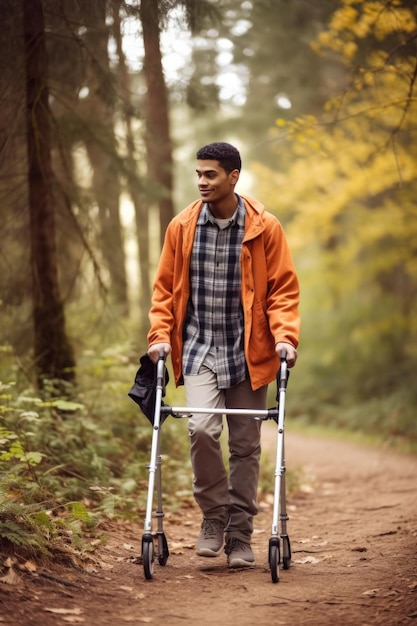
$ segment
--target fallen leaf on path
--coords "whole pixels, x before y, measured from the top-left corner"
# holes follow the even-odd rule
[[[315,557],[309,556],[301,559],[294,560],[294,563],[299,564],[318,564],[320,561],[321,560]]]
[[[362,595],[368,596],[371,597],[376,597],[380,591],[380,589],[371,589],[362,593]]]
[[[21,577],[17,574],[13,568],[14,567],[10,567],[6,573],[5,575],[0,578],[0,582],[10,585],[20,585],[22,581],[21,582]]]
[[[194,542],[190,542],[186,543],[182,542],[176,542],[174,541],[170,543],[170,550],[172,554],[176,554],[179,555],[183,554],[183,551],[187,549],[194,549],[195,545]]]
[[[25,570],[32,573],[37,571],[37,565],[32,561],[28,560],[23,564],[19,565],[19,569],[24,570]]]
[[[94,547],[101,544],[101,539],[95,539],[91,541],[90,540],[90,544],[93,548]]]
[[[48,607],[43,610],[54,614],[65,615],[80,615],[82,612],[80,608],[76,607],[71,609],[61,608],[48,608]]]

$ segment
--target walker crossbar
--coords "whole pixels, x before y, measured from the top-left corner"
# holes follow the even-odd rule
[[[278,408],[273,408],[261,410],[257,409],[244,409],[236,408],[232,409],[224,408],[212,408],[181,406],[171,406],[165,405],[161,407],[160,412],[165,414],[169,414],[175,417],[189,417],[190,415],[197,414],[237,415],[248,416],[261,420],[275,419],[278,415]]]

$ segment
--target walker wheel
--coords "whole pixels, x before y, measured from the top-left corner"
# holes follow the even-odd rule
[[[269,542],[269,557],[268,557],[271,575],[272,583],[279,583],[279,564],[280,560],[279,539],[275,537],[272,537]]]
[[[150,580],[153,578],[154,560],[154,548],[153,539],[151,534],[143,535],[142,542],[142,562],[144,570],[144,575],[146,580]]]
[[[160,566],[165,566],[169,556],[169,552],[168,545],[166,537],[164,533],[160,533],[162,534],[158,534],[158,562]]]
[[[290,568],[291,560],[291,551],[290,540],[288,536],[289,535],[282,535],[281,538],[282,538],[283,546],[283,558],[282,556],[283,568],[284,570],[288,570]]]

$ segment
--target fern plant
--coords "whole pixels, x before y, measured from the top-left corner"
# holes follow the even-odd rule
[[[12,383],[0,383],[0,550],[8,552],[18,549],[20,555],[37,555],[50,557],[57,552],[68,552],[70,545],[81,546],[83,534],[96,523],[94,513],[88,510],[84,503],[66,499],[60,495],[59,488],[55,493],[51,487],[59,485],[59,479],[51,482],[50,477],[60,472],[60,465],[42,444],[44,432],[50,425],[48,414],[50,407],[39,399],[26,395],[18,396]],[[38,410],[22,410],[22,406],[36,406]],[[74,408],[68,400],[64,405],[66,411]]]

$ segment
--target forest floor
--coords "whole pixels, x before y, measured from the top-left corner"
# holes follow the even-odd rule
[[[247,570],[228,570],[225,554],[212,560],[195,556],[194,547],[201,520],[194,503],[185,503],[180,511],[166,512],[164,528],[171,553],[165,567],[155,564],[153,581],[145,581],[142,566],[137,563],[144,520],[128,523],[111,523],[106,530],[107,543],[95,551],[86,569],[60,567],[19,570],[10,567],[0,583],[0,623],[16,626],[58,626],[70,623],[101,626],[129,623],[172,626],[187,625],[259,626],[286,625],[396,626],[417,623],[417,458],[398,454],[384,449],[290,432],[286,436],[287,466],[300,472],[300,488],[289,497],[289,533],[292,549],[292,562],[289,570],[280,570],[280,582],[273,585],[268,567],[268,542],[271,531],[272,502],[262,502],[260,514],[256,517],[253,544],[257,567]],[[264,424],[264,448],[275,454],[275,430]]]

